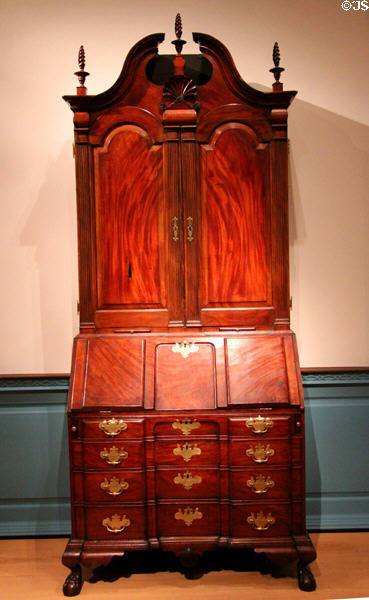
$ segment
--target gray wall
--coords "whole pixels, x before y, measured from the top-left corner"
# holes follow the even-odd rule
[[[0,536],[65,535],[70,534],[69,487],[66,412],[68,378],[34,378],[0,379],[0,451],[1,455],[0,478]],[[309,529],[369,529],[369,453],[368,430],[369,402],[369,372],[346,372],[342,373],[320,373],[303,375],[307,423],[307,524]]]

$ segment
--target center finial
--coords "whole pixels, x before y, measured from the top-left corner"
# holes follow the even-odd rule
[[[180,13],[177,13],[175,20],[175,34],[177,39],[171,42],[175,45],[175,47],[178,55],[180,55],[182,51],[183,45],[187,42],[181,39],[182,35],[182,22],[181,18]]]

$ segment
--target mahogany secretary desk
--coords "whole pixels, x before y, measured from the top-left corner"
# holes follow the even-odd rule
[[[312,591],[316,585],[308,565],[316,556],[305,526],[304,421],[303,397],[295,338],[290,329],[289,308],[287,145],[287,108],[297,92],[283,91],[278,44],[274,45],[273,92],[262,93],[242,81],[226,48],[210,35],[192,34],[200,49],[199,55],[183,55],[182,25],[178,14],[175,25],[175,55],[157,54],[163,34],[148,35],[131,49],[116,84],[97,96],[86,95],[84,49],[80,48],[77,95],[64,97],[74,112],[79,261],[80,331],[74,342],[68,410],[72,508],[72,533],[62,560],[71,571],[63,586],[65,596],[78,595],[82,585],[82,567],[103,564],[129,550],[161,549],[174,552],[186,566],[194,563],[203,551],[221,548],[248,548],[278,558],[298,559],[297,576],[301,590]]]

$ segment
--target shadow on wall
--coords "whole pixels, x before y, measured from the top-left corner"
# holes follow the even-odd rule
[[[355,336],[358,344],[366,345],[365,338],[360,339],[363,324],[368,321],[367,300],[368,287],[362,284],[367,270],[367,229],[369,225],[368,203],[369,127],[297,99],[291,105],[289,123],[290,152],[289,161],[289,183],[290,271],[291,287],[298,301],[293,303],[292,324],[297,333],[311,331],[311,340],[305,344],[315,345],[316,364],[323,364],[321,356],[325,349],[319,350],[319,341],[314,342],[313,335],[319,328],[318,323],[324,325],[323,336],[331,332],[332,339],[340,340],[343,346],[353,343]]]
[[[77,266],[77,241],[74,168],[71,144],[65,144],[57,159],[49,162],[44,180],[36,202],[32,209],[20,235],[20,245],[36,247],[35,258],[39,275],[39,288],[42,346],[42,360],[44,372],[60,372],[60,363],[69,364],[73,337],[79,328],[76,308],[78,283]],[[62,356],[65,360],[61,361]]]

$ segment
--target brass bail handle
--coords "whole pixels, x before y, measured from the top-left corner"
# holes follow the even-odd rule
[[[188,217],[187,220],[187,240],[188,242],[192,242],[194,240],[193,231],[193,219],[192,217]]]

